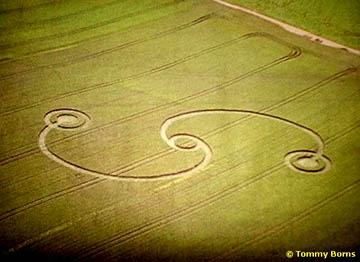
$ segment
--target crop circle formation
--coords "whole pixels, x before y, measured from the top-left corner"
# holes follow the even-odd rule
[[[211,147],[201,138],[191,134],[187,134],[183,133],[170,136],[167,135],[167,130],[174,122],[185,119],[206,115],[219,115],[236,114],[252,116],[270,119],[288,125],[292,126],[310,135],[317,143],[317,149],[313,151],[311,150],[298,150],[287,153],[284,159],[286,164],[290,169],[299,173],[316,174],[327,172],[331,167],[331,162],[329,158],[323,155],[324,145],[322,138],[314,131],[306,127],[289,120],[276,116],[264,113],[246,110],[228,109],[212,109],[192,111],[183,113],[170,117],[164,121],[160,128],[160,135],[163,140],[169,147],[178,151],[187,152],[191,152],[201,150],[204,156],[201,161],[183,170],[166,173],[140,176],[120,175],[87,169],[62,158],[48,148],[46,144],[46,135],[53,129],[57,129],[65,131],[71,131],[86,128],[90,120],[90,116],[80,110],[68,109],[57,109],[50,111],[45,115],[44,120],[46,125],[39,134],[39,146],[42,152],[51,159],[62,165],[75,171],[100,177],[123,180],[154,180],[170,178],[174,178],[198,172],[207,166],[211,161],[213,153]],[[185,143],[180,143],[180,141],[188,141]]]

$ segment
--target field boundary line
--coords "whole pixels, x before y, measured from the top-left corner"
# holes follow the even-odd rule
[[[217,3],[236,10],[239,10],[248,14],[250,14],[267,21],[271,23],[279,26],[285,30],[289,32],[306,38],[312,41],[320,44],[326,46],[339,49],[344,49],[349,52],[360,56],[360,50],[344,45],[322,37],[305,30],[296,27],[289,24],[259,13],[255,11],[243,7],[235,4],[232,4],[222,0],[212,0]]]

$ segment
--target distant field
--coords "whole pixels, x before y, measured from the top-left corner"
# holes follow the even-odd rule
[[[82,43],[101,36],[166,16],[170,14],[186,10],[195,1],[169,0],[165,1],[137,0],[133,1],[127,0],[110,0],[94,1],[90,0],[76,1],[67,0],[63,1],[56,0],[52,1],[48,0],[36,0],[32,1],[6,1],[0,8],[0,31],[1,29],[0,42],[1,58],[6,59],[43,52],[57,48],[66,48],[72,45]]]
[[[252,0],[230,0],[227,2],[235,3],[257,11],[311,32],[334,41],[359,49],[360,49],[360,31],[359,27],[360,21],[360,15],[358,10],[360,10],[360,1],[354,0],[346,0],[341,2],[334,0],[270,0],[264,1],[260,0],[256,1]]]
[[[359,257],[360,181],[359,177],[360,105],[360,57],[339,49],[329,48],[292,34],[257,18],[206,0],[40,1],[5,1],[2,7],[0,50],[3,59],[0,63],[0,252],[3,259],[17,258],[56,261],[289,261],[285,251],[338,251],[355,252]]]

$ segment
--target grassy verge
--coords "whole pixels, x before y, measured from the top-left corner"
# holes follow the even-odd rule
[[[234,3],[257,11],[280,20],[296,26],[329,39],[355,48],[360,48],[360,30],[358,26],[360,22],[360,16],[358,10],[360,10],[360,2],[355,0],[346,0],[341,2],[333,0],[329,1],[321,0],[296,0],[273,0],[263,1],[241,0],[229,0],[228,2]]]

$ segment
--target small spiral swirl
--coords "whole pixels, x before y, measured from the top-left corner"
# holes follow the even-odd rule
[[[88,115],[81,111],[72,109],[57,109],[51,111],[46,114],[44,120],[47,126],[58,129],[65,130],[72,130],[81,128],[85,128],[90,119]]]
[[[169,146],[179,151],[187,151],[191,152],[192,151],[196,151],[205,146],[207,146],[205,142],[199,138],[193,135],[187,134],[176,134],[168,138],[167,142]],[[186,140],[184,139],[190,140],[185,143],[179,144],[181,143],[177,143],[177,142],[182,139]],[[191,145],[190,142],[194,142]]]
[[[308,150],[298,150],[300,151],[295,151],[288,153],[285,157],[285,162],[289,168],[295,171],[302,173],[323,173],[327,171],[331,168],[331,162],[329,158],[324,155],[320,155],[316,152]]]

